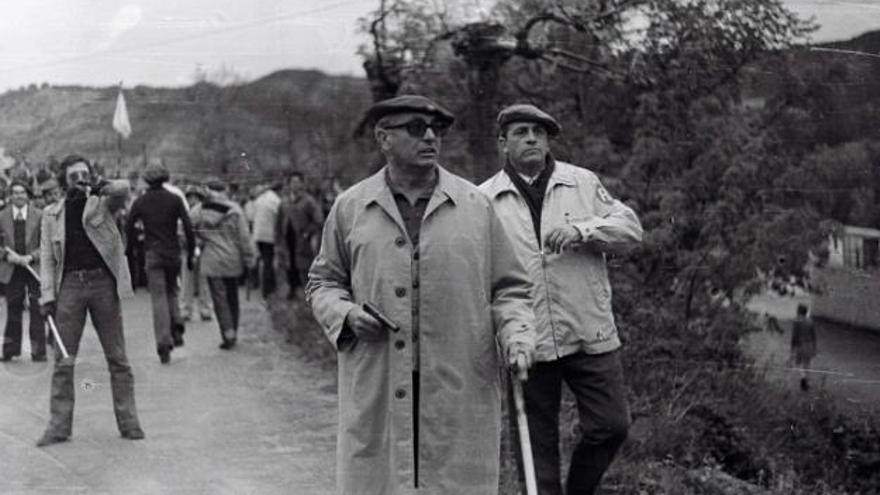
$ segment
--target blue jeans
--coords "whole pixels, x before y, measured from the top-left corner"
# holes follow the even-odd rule
[[[561,495],[559,440],[559,418],[562,386],[563,379],[576,397],[581,438],[573,453],[567,483],[567,495],[591,495],[596,491],[604,474],[626,437],[630,422],[619,350],[592,356],[581,352],[552,361],[536,363],[529,372],[529,377],[523,388],[539,493],[543,495]]]
[[[73,412],[75,399],[74,372],[75,361],[83,331],[87,311],[93,322],[109,368],[114,411],[119,432],[125,432],[139,427],[134,395],[134,380],[132,371],[126,356],[120,301],[117,293],[115,279],[107,269],[72,271],[64,274],[60,290],[57,295],[55,319],[61,339],[70,355],[70,359],[63,359],[60,352],[54,353],[56,357],[52,379],[50,402],[50,419],[47,433],[60,437],[70,437],[72,430]]]
[[[182,267],[179,255],[175,254],[173,256],[165,255],[149,250],[146,255],[146,267],[148,287],[151,299],[154,331],[157,349],[169,349],[173,347],[172,330],[172,325],[183,325],[183,320],[180,312],[178,297],[179,292],[177,279]]]

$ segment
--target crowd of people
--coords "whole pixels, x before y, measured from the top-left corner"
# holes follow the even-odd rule
[[[202,320],[216,319],[220,332],[220,348],[230,350],[236,345],[239,322],[239,285],[248,280],[248,271],[260,266],[263,294],[267,298],[275,291],[274,271],[287,272],[291,298],[301,297],[302,280],[313,255],[324,214],[321,204],[306,191],[302,173],[249,189],[252,194],[240,203],[229,195],[229,183],[219,178],[172,186],[169,171],[160,163],[149,164],[139,177],[147,187],[143,188],[133,180],[108,180],[86,157],[70,155],[58,165],[56,175],[39,181],[25,173],[10,177],[0,215],[0,279],[7,302],[7,318],[2,350],[2,361],[12,361],[21,355],[24,309],[28,307],[31,359],[36,362],[47,361],[47,348],[54,342],[56,351],[51,384],[49,425],[37,444],[40,448],[71,438],[74,397],[74,364],[88,313],[93,323],[108,364],[117,426],[123,439],[144,439],[136,411],[133,374],[126,354],[121,299],[132,295],[135,285],[145,285],[150,295],[157,356],[162,364],[170,364],[173,349],[184,345],[185,323],[197,314]],[[57,323],[57,343],[47,329],[47,321]],[[268,193],[274,201],[265,202]]]
[[[171,185],[169,171],[158,162],[143,170],[144,191],[132,187],[131,181],[102,179],[88,159],[72,154],[61,163],[54,179],[58,188],[38,206],[27,183],[12,181],[8,206],[0,212],[0,282],[5,283],[9,312],[2,358],[7,361],[20,353],[24,300],[30,301],[32,359],[45,361],[47,342],[42,318],[53,318],[69,358],[56,351],[50,398],[50,420],[38,447],[66,441],[71,436],[74,398],[73,370],[86,315],[90,315],[108,363],[117,426],[124,439],[144,439],[136,411],[132,371],[126,356],[120,300],[144,282],[150,294],[156,350],[161,364],[170,364],[172,351],[184,344],[186,322],[192,318],[217,319],[221,349],[234,350],[239,335],[239,287],[256,279],[263,298],[272,297],[285,277],[291,299],[305,299],[339,355],[337,485],[340,493],[374,495],[412,492],[486,494],[498,493],[503,366],[522,383],[539,492],[552,494],[593,494],[626,436],[630,421],[605,257],[622,253],[641,242],[642,228],[634,211],[611,195],[592,171],[553,158],[549,142],[563,131],[555,117],[531,104],[513,104],[497,114],[498,145],[505,163],[496,174],[478,187],[439,165],[442,138],[456,118],[448,109],[424,96],[406,95],[374,104],[365,115],[386,166],[343,192],[330,205],[308,193],[302,173],[230,193],[229,182],[216,178]],[[575,394],[581,434],[565,481],[560,478],[559,421],[562,382]]]

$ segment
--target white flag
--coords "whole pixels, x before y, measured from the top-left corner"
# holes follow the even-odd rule
[[[125,101],[121,88],[120,88],[116,104],[112,125],[114,129],[126,139],[130,136],[132,132]]]

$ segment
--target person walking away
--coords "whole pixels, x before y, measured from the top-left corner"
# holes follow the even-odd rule
[[[246,270],[256,264],[256,254],[247,229],[247,222],[241,207],[226,196],[226,184],[218,179],[212,179],[207,182],[208,194],[198,211],[192,211],[194,229],[202,246],[200,264],[200,269],[207,279],[222,340],[220,348],[226,350],[232,349],[236,345],[240,314],[238,291],[238,280]]]
[[[190,321],[196,314],[204,321],[211,321],[213,312],[207,280],[200,270],[201,249],[197,241],[195,252],[195,262],[192,270],[184,269],[182,279],[183,290],[182,305],[182,312],[184,321]],[[189,205],[190,219],[197,215],[206,196],[203,186],[189,185],[185,191],[185,197]]]
[[[494,495],[498,489],[500,452],[500,365],[521,362],[527,370],[533,349],[534,317],[530,308],[530,283],[489,201],[470,183],[439,165],[442,137],[455,119],[451,113],[424,96],[406,95],[374,104],[365,117],[387,164],[378,172],[339,195],[326,221],[320,252],[311,266],[306,293],[316,318],[338,352],[339,425],[337,448],[337,490],[344,495],[423,493]],[[383,326],[361,306],[371,303],[401,328],[395,332]]]
[[[263,299],[268,298],[276,289],[275,266],[274,260],[276,247],[276,227],[281,201],[278,193],[283,186],[278,182],[273,184],[255,199],[254,204],[253,238],[259,251],[260,261],[262,267],[261,288]]]
[[[152,305],[153,325],[157,351],[161,363],[166,364],[170,362],[170,354],[174,347],[184,345],[185,324],[179,310],[178,289],[178,277],[181,271],[181,248],[177,232],[178,222],[182,223],[186,242],[186,269],[192,269],[194,262],[195,239],[185,203],[182,197],[167,189],[164,184],[169,180],[169,173],[162,164],[150,164],[142,176],[149,189],[132,204],[126,224],[127,237],[132,240],[137,234],[135,227],[136,222],[142,222],[144,231],[144,243],[146,259],[147,281]]]
[[[812,359],[817,355],[817,341],[815,328],[813,323],[808,316],[808,307],[804,304],[798,304],[796,318],[793,322],[792,326],[791,345],[791,358],[793,362],[800,370],[801,377],[800,382],[800,386],[801,390],[806,391],[810,388],[808,375],[809,375]]]
[[[561,495],[559,440],[559,421],[562,381],[566,383],[576,398],[581,437],[573,452],[565,494],[595,494],[605,472],[625,439],[630,422],[620,356],[620,343],[611,308],[611,289],[607,275],[606,256],[628,250],[641,242],[643,232],[638,218],[630,208],[611,197],[592,171],[553,159],[548,140],[560,133],[560,126],[552,116],[532,105],[518,104],[505,108],[498,114],[499,142],[505,161],[504,168],[479,187],[492,202],[535,286],[533,304],[537,322],[536,364],[523,388],[539,493],[546,495]]]
[[[0,211],[0,284],[6,285],[7,316],[2,353],[2,360],[7,361],[21,354],[23,323],[23,316],[26,300],[29,314],[29,332],[31,359],[36,362],[46,361],[46,332],[43,318],[40,313],[39,299],[40,295],[39,281],[28,270],[28,266],[38,271],[39,265],[41,210],[30,203],[30,190],[27,184],[19,180],[13,180],[10,185],[10,205]]]
[[[302,288],[307,276],[307,272],[315,254],[316,236],[320,234],[325,219],[321,206],[313,196],[306,191],[303,175],[299,172],[293,172],[289,180],[289,195],[282,201],[278,217],[278,230],[276,234],[278,265],[286,271],[289,289],[287,298],[293,301]]]
[[[70,356],[66,358],[56,353],[51,385],[49,425],[36,446],[41,447],[68,440],[72,432],[74,401],[74,366],[87,315],[91,318],[109,368],[114,411],[119,432],[123,438],[136,440],[144,438],[136,410],[134,391],[134,378],[126,355],[120,298],[133,296],[130,277],[123,254],[125,247],[114,217],[124,207],[129,190],[128,182],[123,180],[104,182],[93,185],[93,173],[89,161],[79,155],[70,155],[61,163],[58,182],[66,191],[65,198],[44,210],[41,227],[40,262],[41,286],[41,313],[54,316],[61,339]]]

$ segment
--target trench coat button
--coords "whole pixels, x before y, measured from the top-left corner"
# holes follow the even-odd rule
[[[395,245],[398,247],[403,247],[406,243],[405,239],[402,237],[397,237],[395,240]]]
[[[395,348],[399,350],[400,350],[404,349],[405,345],[405,342],[402,340],[396,340],[395,343]]]
[[[402,287],[397,287],[395,290],[395,295],[398,297],[404,297],[406,294],[406,289]]]
[[[406,397],[406,392],[405,390],[401,388],[402,389],[397,389],[395,392],[395,397],[398,399],[402,399]]]
[[[414,279],[412,282],[412,287],[417,289],[418,287],[419,289],[419,281],[418,279]]]
[[[417,249],[413,254],[413,259],[415,260],[419,260],[419,252]]]

